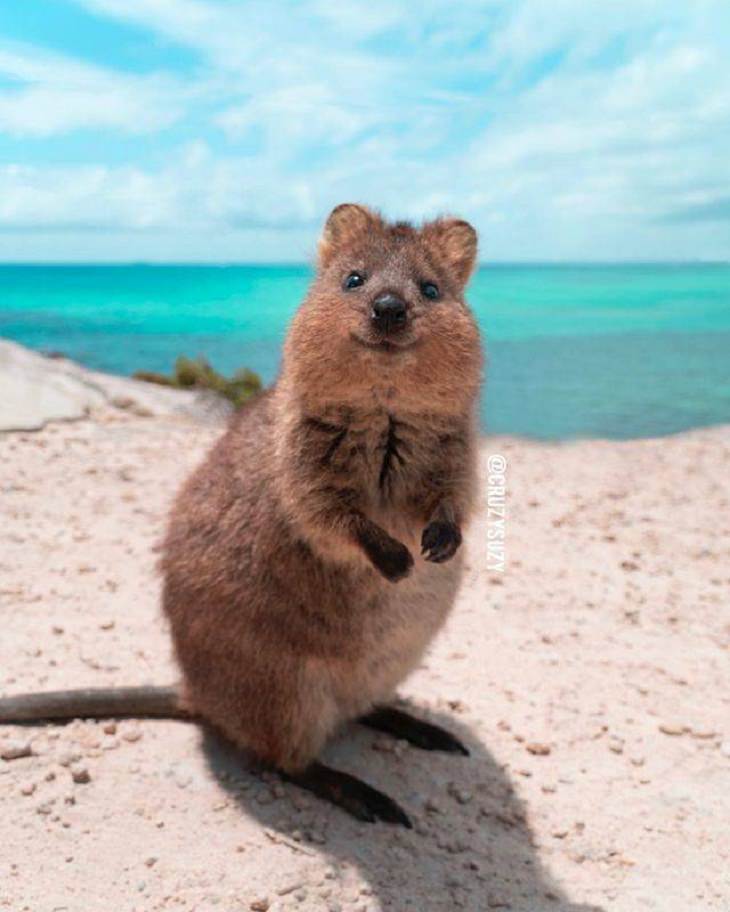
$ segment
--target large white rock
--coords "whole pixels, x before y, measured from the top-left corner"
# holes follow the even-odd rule
[[[167,388],[122,377],[93,372],[65,358],[49,358],[7,340],[0,339],[0,431],[21,430],[36,430],[53,421],[78,419],[104,404],[116,405],[150,415],[181,415],[198,420],[215,421],[225,419],[230,412],[230,404],[217,396]]]

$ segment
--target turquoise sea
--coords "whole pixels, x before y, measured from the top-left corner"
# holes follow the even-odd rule
[[[730,265],[499,265],[482,267],[472,280],[468,297],[485,334],[488,363],[481,415],[484,430],[549,439],[581,437],[628,438],[668,434],[690,428],[730,422]],[[178,353],[202,354],[224,373],[248,365],[269,381],[276,375],[284,329],[310,281],[311,271],[306,266],[120,266],[0,265],[0,335],[40,350],[59,351],[93,368],[127,374],[138,368],[168,371]]]

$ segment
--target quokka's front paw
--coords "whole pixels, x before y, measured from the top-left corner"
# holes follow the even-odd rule
[[[409,575],[414,563],[413,558],[407,547],[395,539],[389,537],[368,548],[368,556],[378,571],[388,580],[395,583]]]
[[[462,541],[461,532],[456,524],[443,521],[434,521],[427,526],[423,532],[421,544],[423,556],[426,560],[439,563],[447,561],[454,556]]]

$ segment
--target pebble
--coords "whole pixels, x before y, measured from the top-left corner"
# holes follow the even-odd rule
[[[65,767],[69,767],[81,759],[82,755],[75,751],[68,751],[61,754],[58,759],[59,764]]]
[[[372,749],[383,752],[390,753],[395,752],[396,742],[390,738],[384,737],[377,737],[372,744]]]
[[[690,729],[690,733],[692,737],[701,740],[708,740],[717,736],[717,730],[710,728],[693,728]]]
[[[115,622],[112,618],[99,623],[99,628],[102,630],[112,630],[115,626]]]
[[[158,858],[154,856],[150,856],[152,857],[148,857],[145,861],[145,865],[149,868],[153,867],[157,862]]]
[[[287,886],[281,888],[277,891],[277,895],[284,896],[299,890],[304,886],[303,882],[299,881],[295,881],[295,882]]]
[[[9,740],[0,747],[0,756],[3,760],[8,761],[28,757],[32,755],[32,749],[29,741],[21,740]]]
[[[679,736],[684,734],[688,729],[684,724],[676,722],[661,722],[659,725],[659,731],[670,736]]]
[[[34,782],[29,782],[21,785],[20,790],[21,794],[25,796],[29,796],[33,794],[36,790],[36,786]]]
[[[452,783],[448,789],[450,795],[460,804],[465,805],[472,801],[472,793],[457,786]]]
[[[268,899],[264,897],[251,902],[249,907],[252,912],[266,912],[270,907],[270,903]]]
[[[117,723],[112,720],[103,723],[102,728],[105,734],[111,735],[115,735],[117,732]]]
[[[532,754],[538,756],[545,756],[551,754],[551,748],[548,744],[540,742],[528,742],[525,746],[527,751]]]
[[[91,781],[91,777],[87,767],[79,764],[71,766],[70,770],[73,781],[78,784],[86,784]]]
[[[623,741],[617,738],[611,738],[608,743],[608,747],[611,752],[618,754],[622,754],[624,749],[624,745]]]
[[[131,728],[126,730],[122,734],[122,738],[129,742],[135,742],[139,741],[142,737],[142,730],[138,728]]]

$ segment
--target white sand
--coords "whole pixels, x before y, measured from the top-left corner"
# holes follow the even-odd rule
[[[730,433],[720,428],[654,441],[542,445],[504,440],[485,440],[483,453],[508,457],[507,567],[503,575],[486,571],[486,513],[470,531],[467,581],[451,623],[402,692],[425,714],[461,734],[473,751],[470,759],[419,752],[352,726],[327,750],[327,761],[361,775],[399,800],[418,823],[415,831],[359,824],[290,786],[264,781],[195,725],[175,722],[74,723],[65,727],[0,727],[0,753],[29,742],[33,755],[0,762],[0,909],[69,912],[180,910],[413,910],[575,910],[584,904],[623,912],[730,909],[730,608]],[[89,419],[0,436],[0,692],[169,681],[176,676],[158,603],[155,545],[173,492],[219,431],[163,406],[114,408],[107,395]]]

